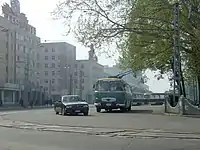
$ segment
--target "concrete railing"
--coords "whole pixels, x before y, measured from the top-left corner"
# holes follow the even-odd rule
[[[167,96],[165,100],[165,113],[179,114],[182,115],[200,115],[200,108],[199,108],[191,103],[190,100],[189,100],[186,98],[182,96],[180,97],[178,102],[177,102],[176,106],[172,107],[169,102],[170,100],[168,96]]]

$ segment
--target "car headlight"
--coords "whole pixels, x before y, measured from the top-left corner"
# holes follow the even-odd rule
[[[73,106],[68,105],[70,106],[66,106],[66,108],[71,108]]]
[[[89,106],[87,105],[82,106],[86,108]]]

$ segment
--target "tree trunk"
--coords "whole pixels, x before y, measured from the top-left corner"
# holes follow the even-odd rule
[[[198,106],[200,106],[200,76],[197,76],[197,96]]]

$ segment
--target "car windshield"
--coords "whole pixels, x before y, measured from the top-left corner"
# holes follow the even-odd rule
[[[98,81],[96,85],[96,90],[99,91],[124,91],[124,86],[123,82],[119,81]]]
[[[70,102],[76,102],[81,101],[80,97],[76,96],[65,96],[67,97],[63,97],[63,102],[67,102],[65,103]]]

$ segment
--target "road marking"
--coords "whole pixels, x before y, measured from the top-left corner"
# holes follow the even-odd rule
[[[51,125],[44,125],[32,123],[28,123],[19,121],[16,121],[6,120],[1,117],[0,122],[0,127],[13,128],[17,129],[30,130],[44,131],[53,132],[63,132],[80,134],[93,135],[99,136],[128,138],[148,138],[153,139],[157,138],[172,139],[176,139],[195,140],[200,140],[200,133],[177,132],[170,131],[156,130],[151,129],[137,130],[116,129],[106,128],[101,128],[93,127],[95,128],[83,127],[71,127],[67,126]]]

